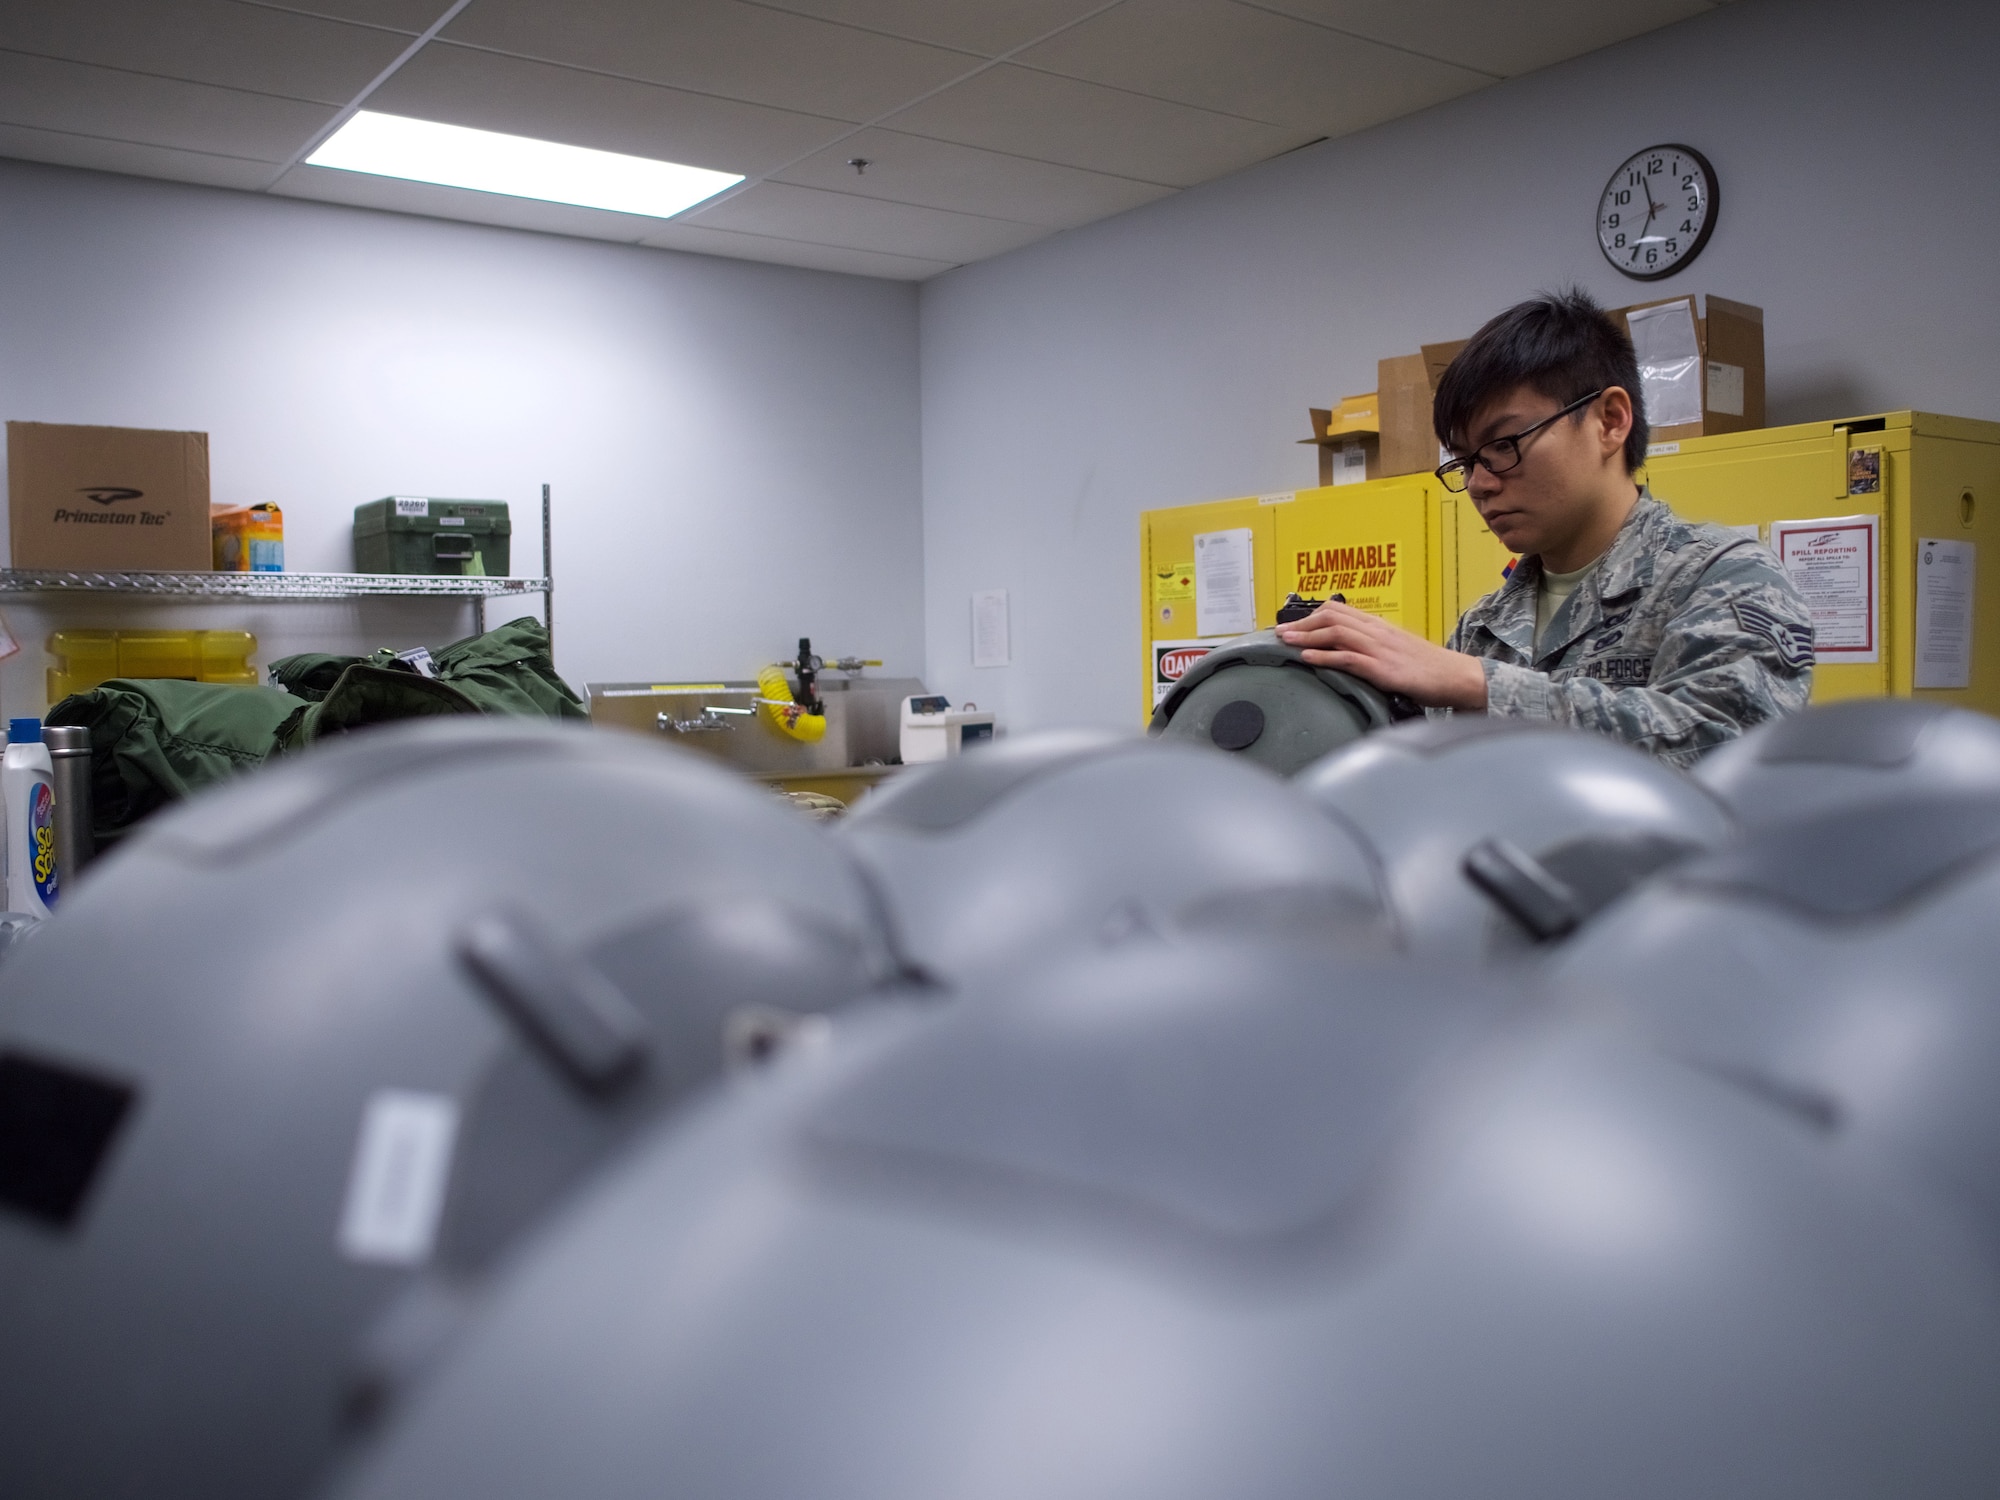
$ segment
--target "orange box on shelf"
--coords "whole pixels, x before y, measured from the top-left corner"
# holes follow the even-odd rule
[[[248,507],[210,506],[214,570],[224,572],[283,572],[283,517],[281,509],[273,503],[267,502]]]

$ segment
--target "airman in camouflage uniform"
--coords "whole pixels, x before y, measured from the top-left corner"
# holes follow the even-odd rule
[[[1535,649],[1539,558],[1524,557],[1505,584],[1467,610],[1447,644],[1451,649],[1485,659],[1488,713],[1553,722],[1602,732],[1682,767],[1754,725],[1803,708],[1810,690],[1814,635],[1807,608],[1771,554],[1758,543],[1718,526],[1684,521],[1644,491],[1597,568],[1559,608]]]
[[[1463,494],[1493,535],[1522,559],[1507,583],[1467,611],[1445,647],[1333,599],[1276,632],[1309,665],[1346,671],[1433,712],[1483,712],[1600,732],[1680,767],[1758,723],[1803,708],[1809,693],[1814,644],[1809,612],[1773,557],[1756,542],[1716,526],[1685,523],[1637,484],[1649,450],[1643,377],[1626,329],[1579,289],[1531,297],[1487,322],[1442,372],[1433,399],[1433,432],[1450,454],[1433,473],[1449,492]]]

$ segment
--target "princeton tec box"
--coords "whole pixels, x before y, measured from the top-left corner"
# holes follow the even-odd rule
[[[29,569],[129,571],[211,571],[208,434],[197,432],[11,422],[7,423],[11,556],[13,568]]]

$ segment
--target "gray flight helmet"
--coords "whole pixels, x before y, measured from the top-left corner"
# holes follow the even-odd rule
[[[1273,630],[1244,635],[1209,652],[1188,669],[1154,711],[1149,733],[1237,753],[1286,777],[1394,719],[1390,702],[1378,689],[1349,673],[1307,665],[1300,648],[1281,643]]]
[[[1356,830],[1381,861],[1390,898],[1412,952],[1467,961],[1534,952],[1567,936],[1638,883],[1680,858],[1725,844],[1735,836],[1734,820],[1722,804],[1687,776],[1601,735],[1481,715],[1460,715],[1394,727],[1330,757],[1295,778],[1297,786],[1326,812]]]
[[[306,1492],[346,1434],[419,1362],[440,1313],[641,1124],[703,1089],[731,1060],[778,1044],[874,987],[891,965],[871,893],[842,853],[786,806],[695,757],[578,727],[460,718],[363,732],[193,799],[107,859],[0,969],[0,1408],[0,1492],[13,1500],[72,1495],[281,1499]]]
[[[898,950],[938,980],[952,984],[991,969],[1042,957],[1052,948],[1097,945],[1148,932],[1216,926],[1316,933],[1334,943],[1378,944],[1390,937],[1373,864],[1357,840],[1265,768],[1176,744],[1102,731],[1054,731],[1010,737],[940,764],[904,772],[835,825],[834,835],[874,877],[895,928]]]
[[[1050,1500],[1465,1496],[1502,1500],[1987,1496],[2000,1484],[2000,1312],[1986,1271],[1947,1224],[1762,1095],[1632,1044],[1617,1029],[1539,1012],[1488,976],[1359,965],[1329,974],[1316,953],[1214,941],[1127,945],[950,1007],[836,1023],[829,1047],[792,1058],[637,1152],[523,1258],[433,1376],[327,1499],[636,1500],[669,1492],[728,1500],[804,1495],[875,1500]]]
[[[1837,702],[1769,723],[1705,756],[1693,774],[1733,808],[1746,829],[1760,828],[1835,808],[1929,792],[2000,793],[2000,721],[1985,714],[1932,702],[1903,699],[1868,699]]]
[[[1952,1202],[2000,1266],[2000,1009],[1993,997],[2000,964],[2000,795],[1933,794],[1845,807],[1754,832],[1739,847],[1675,868],[1555,956],[1552,980],[1581,997],[1614,1003],[1674,1054],[1782,1101],[1841,1150],[1891,1159],[1913,1180]]]

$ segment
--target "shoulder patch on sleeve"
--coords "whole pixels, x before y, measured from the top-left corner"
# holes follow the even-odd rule
[[[1800,669],[1812,663],[1815,655],[1815,642],[1811,627],[1785,620],[1759,605],[1745,600],[1735,600],[1731,606],[1742,629],[1747,633],[1763,637],[1772,644],[1779,657],[1789,668]]]

